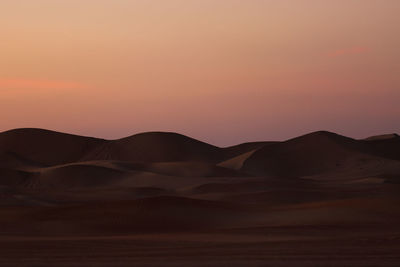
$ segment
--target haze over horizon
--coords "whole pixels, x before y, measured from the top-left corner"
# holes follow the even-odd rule
[[[378,134],[400,132],[399,116],[400,82],[400,37],[398,33],[400,2],[396,0],[377,1],[372,0],[325,1],[311,0],[241,1],[237,0],[205,1],[129,1],[123,0],[53,1],[49,0],[25,1],[3,0],[0,4],[0,104],[1,131],[17,128],[32,127],[110,139],[120,138],[140,132],[155,131],[173,131],[220,146],[231,145],[251,140],[283,140],[317,130],[326,130],[356,138],[362,138]]]

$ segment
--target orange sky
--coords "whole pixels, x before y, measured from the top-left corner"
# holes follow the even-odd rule
[[[175,131],[219,145],[226,145],[253,140],[281,140],[312,131],[324,129],[355,137],[363,137],[379,133],[400,132],[400,51],[399,17],[400,0],[203,0],[199,1],[181,0],[84,0],[1,0],[0,8],[0,131],[21,127],[37,127],[106,138],[116,138],[144,131]]]

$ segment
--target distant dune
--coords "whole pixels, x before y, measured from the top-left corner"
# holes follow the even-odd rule
[[[0,155],[6,155],[9,157],[15,157],[20,161],[31,162],[31,164],[45,165],[47,166],[68,163],[77,161],[97,146],[105,142],[105,140],[62,133],[40,129],[27,128],[25,129],[16,129],[0,133]]]
[[[377,144],[376,141],[367,141],[353,139],[328,132],[316,132],[313,133],[265,147],[256,151],[244,162],[241,170],[252,174],[259,175],[290,177],[299,177],[324,173],[341,169],[346,168],[354,170],[355,169],[365,168],[373,162],[383,162],[397,157],[396,147],[388,144]],[[399,141],[395,140],[396,146]]]
[[[86,160],[117,160],[143,162],[159,162],[182,161],[194,161],[194,160],[211,162],[220,160],[220,150],[216,147],[182,135],[174,133],[150,132],[152,133],[147,133],[139,134],[117,140],[113,140],[105,143],[97,147],[83,157]]]

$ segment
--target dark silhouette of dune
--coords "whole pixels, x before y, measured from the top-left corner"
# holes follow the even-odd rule
[[[116,140],[107,140],[62,133],[47,130],[30,128],[12,130],[0,133],[0,159],[2,159],[2,166],[10,166],[15,168],[28,166],[30,167],[51,166],[80,161],[103,160],[115,160],[137,162],[169,162],[188,161],[217,162],[222,161],[263,146],[270,142],[263,142],[247,143],[231,147],[221,148],[202,142],[186,136],[175,133],[161,132],[151,132],[139,134]]]
[[[85,155],[89,151],[98,145],[104,142],[104,140],[95,138],[78,136],[76,135],[66,134],[42,129],[27,128],[23,129],[16,129],[0,133],[0,149],[1,153],[7,154],[40,165],[54,165],[68,163],[77,161]]]
[[[222,156],[219,148],[179,134],[162,132],[150,132],[135,135],[120,139],[107,142],[97,147],[83,158],[86,160],[116,160],[142,162],[161,162],[184,161],[200,161],[211,162],[218,161]]]
[[[275,259],[292,251],[296,257],[308,257],[313,250],[323,247],[328,251],[335,251],[334,256],[344,246],[354,254],[346,254],[350,259],[365,249],[378,258],[389,255],[397,265],[400,261],[396,248],[400,248],[400,137],[395,134],[377,136],[359,140],[324,131],[315,132],[281,142],[252,142],[221,148],[176,133],[158,132],[143,133],[116,140],[107,140],[61,133],[39,129],[18,129],[0,133],[0,266],[25,265],[52,266],[60,264],[102,265],[148,265],[156,251],[166,257],[183,258],[181,266],[192,265],[194,256],[205,251],[210,255],[219,255],[216,267],[245,252],[247,256],[257,256],[256,266],[265,264],[265,253],[278,246],[280,250],[271,256]],[[73,250],[76,255],[83,253],[78,248],[90,249],[80,261],[64,262],[75,257],[67,254]],[[378,245],[385,245],[385,252],[377,252]],[[96,255],[96,260],[89,261],[89,255]],[[366,266],[364,260],[357,266]],[[311,249],[298,252],[302,247]],[[255,250],[247,251],[249,245]],[[181,250],[186,254],[178,256]]]
[[[366,143],[373,149],[374,153],[383,157],[398,160],[400,160],[400,153],[398,152],[400,149],[400,136],[396,134],[390,134],[386,135],[376,136],[365,139]]]
[[[309,134],[283,142],[264,147],[251,155],[243,164],[242,171],[257,175],[292,177],[298,177],[323,173],[347,167],[355,167],[360,168],[360,165],[368,165],[372,161],[381,161],[386,159],[381,157],[386,153],[378,152],[371,142],[367,142],[353,139],[328,132],[321,131]]]

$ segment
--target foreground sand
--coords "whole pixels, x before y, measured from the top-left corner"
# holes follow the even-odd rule
[[[0,243],[0,264],[4,266],[398,266],[400,261],[400,233],[393,229],[353,228],[323,227],[301,227],[299,228],[282,228],[245,230],[233,232],[219,233],[179,233],[118,236],[91,236],[45,237],[2,237]]]

